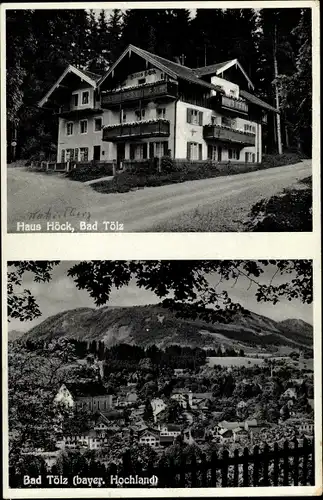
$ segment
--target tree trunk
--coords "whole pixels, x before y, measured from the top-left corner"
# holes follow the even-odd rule
[[[274,75],[275,98],[276,108],[279,112],[280,110],[279,97],[277,80],[278,76],[277,50],[277,26],[276,24],[274,29],[273,52]],[[277,139],[278,153],[282,155],[282,150],[281,127],[281,120],[280,113],[276,113],[276,123]]]

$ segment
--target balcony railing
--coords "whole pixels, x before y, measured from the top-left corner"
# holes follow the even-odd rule
[[[170,125],[169,121],[165,120],[157,120],[153,121],[142,122],[134,123],[127,123],[104,127],[103,132],[103,140],[113,142],[121,139],[134,138],[157,137],[161,136],[165,137],[169,136],[170,132]]]
[[[100,108],[89,107],[85,108],[73,108],[69,105],[65,105],[65,106],[60,107],[57,113],[56,114],[61,117],[63,118],[70,119],[78,119],[84,117],[91,116],[91,115],[103,113],[103,110]]]
[[[122,90],[122,89],[115,91],[102,93],[101,102],[102,107],[107,108],[119,105],[128,101],[146,100],[164,97],[176,98],[178,94],[178,87],[176,83],[163,81],[153,83]]]
[[[248,103],[240,99],[236,99],[225,95],[221,95],[220,98],[221,107],[245,114],[249,113],[248,112]]]
[[[255,146],[255,134],[217,125],[205,125],[203,128],[203,136],[205,140],[217,140],[225,142],[234,143],[239,144],[243,146]]]

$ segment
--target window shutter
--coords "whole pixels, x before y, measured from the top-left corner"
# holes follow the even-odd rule
[[[202,126],[203,124],[203,112],[199,112],[199,125]]]
[[[65,163],[65,151],[66,150],[62,149],[61,154],[61,162],[64,163]]]
[[[191,108],[187,108],[187,123],[192,123],[192,110]]]
[[[154,156],[154,144],[155,143],[151,142],[149,144],[149,158],[153,158]]]
[[[191,158],[191,143],[189,142],[187,142],[187,159],[190,160]]]
[[[130,144],[130,159],[134,159],[135,155],[135,144]]]
[[[164,141],[163,144],[163,155],[166,156],[168,155],[168,141]]]
[[[78,148],[75,148],[74,153],[74,159],[77,163],[78,159],[78,150],[79,152]]]
[[[200,144],[198,145],[199,155],[199,160],[202,160],[202,144]]]
[[[228,158],[231,159],[232,159],[232,149],[229,149],[228,152]]]
[[[210,145],[208,145],[207,148],[207,155],[208,159],[211,159],[212,161],[213,147]]]
[[[148,144],[147,143],[143,143],[143,159],[147,159]]]

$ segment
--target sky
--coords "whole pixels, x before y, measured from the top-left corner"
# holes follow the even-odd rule
[[[73,279],[67,276],[67,270],[77,262],[62,261],[54,270],[51,281],[47,283],[34,283],[32,274],[28,273],[24,275],[22,286],[29,289],[36,299],[43,316],[32,321],[24,322],[17,320],[11,320],[9,324],[9,330],[19,330],[26,331],[51,316],[66,310],[84,307],[96,307],[88,292],[77,289]],[[303,304],[297,300],[290,302],[284,299],[275,305],[268,303],[258,303],[255,297],[255,285],[249,286],[249,280],[241,277],[234,286],[232,281],[219,286],[218,291],[227,290],[229,295],[232,299],[251,311],[278,321],[291,318],[296,319],[301,319],[313,325],[313,313],[311,305]],[[129,285],[118,290],[113,289],[107,306],[130,306],[152,304],[157,304],[159,300],[154,293],[137,287],[135,282],[131,281]],[[274,267],[268,266],[263,278],[267,284],[274,273]],[[207,277],[212,286],[219,282],[219,277],[216,273]],[[272,284],[278,284],[281,279],[278,275]]]

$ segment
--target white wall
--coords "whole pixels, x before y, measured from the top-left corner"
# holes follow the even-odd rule
[[[226,94],[226,95],[238,98],[239,96],[239,86],[236,84],[226,80],[217,76],[212,76],[211,78],[211,82],[213,85],[217,85],[221,87],[222,87]],[[216,91],[215,91],[211,91],[211,94],[215,95]]]

